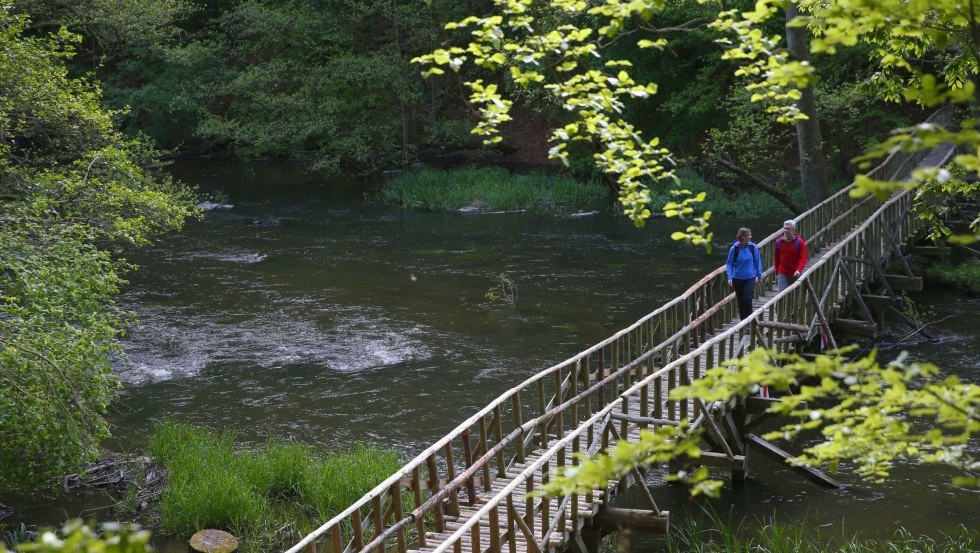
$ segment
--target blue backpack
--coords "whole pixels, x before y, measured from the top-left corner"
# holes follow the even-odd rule
[[[735,247],[735,251],[732,264],[737,263],[740,252],[742,248],[738,247],[738,240],[733,242],[733,247]],[[755,245],[750,242],[747,246],[751,249],[754,258],[758,261],[758,252]]]

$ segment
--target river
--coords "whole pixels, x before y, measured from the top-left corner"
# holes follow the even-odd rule
[[[369,204],[357,182],[316,180],[285,164],[234,165],[197,161],[176,164],[173,174],[205,191],[221,193],[230,209],[216,209],[151,250],[136,252],[129,258],[140,266],[120,302],[137,313],[143,324],[125,337],[126,356],[113,361],[125,387],[110,416],[114,436],[108,447],[122,451],[140,451],[153,421],[165,418],[237,433],[244,444],[283,436],[335,450],[362,441],[396,448],[409,458],[510,386],[614,333],[669,300],[723,262],[725,244],[739,226],[750,224],[759,237],[777,229],[782,221],[713,220],[717,246],[712,254],[670,241],[676,222],[655,219],[642,230],[602,205],[592,216],[548,217],[523,213],[468,215],[412,212]],[[948,488],[949,475],[940,470],[904,467],[884,486],[865,486],[857,482],[843,491],[824,490],[763,459],[750,482],[725,492],[720,508],[734,507],[740,516],[828,517],[866,535],[887,537],[898,524],[916,532],[953,532],[958,524],[977,525],[977,495]],[[942,343],[910,346],[914,357],[931,360],[973,382],[980,376],[980,302],[936,293],[922,297],[944,319],[931,327]],[[53,524],[90,506],[61,502],[21,508],[22,520]],[[518,286],[517,305],[490,305],[484,294],[498,283],[503,273]],[[656,492],[683,507],[683,495],[666,487]]]

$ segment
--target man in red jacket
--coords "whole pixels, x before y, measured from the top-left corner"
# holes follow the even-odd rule
[[[808,257],[806,243],[797,233],[794,221],[788,220],[784,222],[782,234],[776,241],[774,246],[775,270],[777,278],[777,290],[781,292],[797,280],[805,268]]]

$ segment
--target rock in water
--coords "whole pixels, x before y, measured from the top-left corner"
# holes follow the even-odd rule
[[[239,546],[239,540],[229,533],[215,529],[205,529],[194,534],[191,538],[189,543],[192,550],[197,552],[206,553],[231,553],[237,550]]]

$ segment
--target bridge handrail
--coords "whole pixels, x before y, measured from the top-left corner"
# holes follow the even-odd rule
[[[378,513],[363,514],[365,510],[378,511],[384,497],[391,504],[394,489],[410,479],[409,487],[416,495],[417,512],[422,487],[421,470],[427,470],[430,494],[443,497],[459,492],[468,480],[472,494],[473,474],[483,469],[487,488],[493,459],[502,459],[504,447],[517,445],[516,437],[525,436],[512,456],[521,460],[524,445],[535,437],[533,430],[538,427],[543,446],[549,445],[548,429],[556,425],[560,430],[567,407],[576,406],[570,422],[580,424],[584,419],[578,417],[578,404],[585,403],[586,415],[607,411],[623,395],[615,390],[632,389],[630,373],[659,354],[665,366],[651,374],[635,374],[643,382],[692,357],[697,341],[691,342],[691,334],[713,332],[719,325],[719,321],[731,320],[735,314],[722,265],[677,297],[612,336],[561,362],[543,370],[501,394],[346,509],[320,526],[286,552],[297,553],[331,531],[337,539],[344,526],[355,528],[351,541],[360,543],[367,534],[360,527],[363,516],[374,514],[374,522],[379,522]],[[841,217],[833,217],[869,204],[870,197],[850,202],[850,185],[796,219],[801,232],[813,227],[810,239],[816,249],[824,242],[824,234],[832,241],[842,230],[834,228]],[[481,443],[464,462],[469,465],[463,473],[456,477],[451,449],[456,441],[463,441],[455,448],[467,450],[469,443],[470,430],[475,427],[479,430]],[[521,414],[522,392],[536,392],[539,400],[538,415],[524,422]],[[889,169],[907,163],[908,156],[896,151],[869,173],[887,172],[894,178]],[[504,435],[501,418],[510,403],[515,417],[513,427]],[[769,248],[777,234],[777,230],[758,244],[760,256],[771,255]],[[445,465],[451,475],[443,489],[436,473],[437,462]],[[413,512],[387,528],[402,527],[421,518]],[[374,537],[390,535],[390,531],[375,529]],[[685,335],[688,343],[686,354],[679,356]],[[545,393],[546,385],[553,385],[554,394]],[[592,396],[597,396],[598,406],[591,405]],[[672,324],[678,328],[672,333],[668,328]],[[658,330],[660,341],[653,343]],[[705,351],[702,343],[695,351]],[[763,308],[773,305],[774,297]],[[599,365],[592,371],[592,360]],[[483,450],[480,460],[473,458]],[[607,358],[610,362],[607,373],[605,365]],[[743,321],[736,329],[746,328]],[[776,297],[788,297],[785,291]],[[582,391],[576,388],[581,379]],[[488,437],[493,430],[495,440]],[[731,329],[723,335],[731,336]]]

